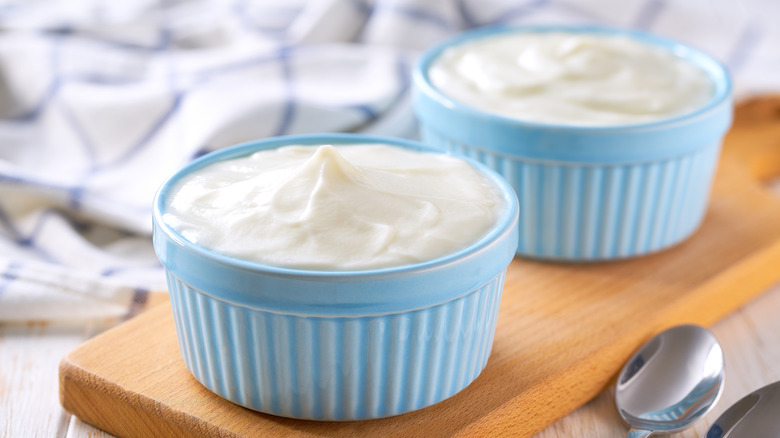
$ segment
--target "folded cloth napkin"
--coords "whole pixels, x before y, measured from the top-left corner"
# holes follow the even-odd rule
[[[123,319],[142,309],[150,291],[165,291],[164,275],[151,247],[151,202],[157,186],[180,166],[207,152],[252,139],[295,133],[344,131],[413,137],[416,131],[409,103],[410,71],[419,52],[462,29],[491,24],[596,24],[639,28],[688,42],[712,53],[732,68],[740,94],[780,89],[780,33],[770,18],[780,16],[780,4],[771,0],[698,2],[635,1],[451,0],[177,1],[142,0],[126,2],[92,0],[32,1],[4,2],[0,7],[0,321]]]

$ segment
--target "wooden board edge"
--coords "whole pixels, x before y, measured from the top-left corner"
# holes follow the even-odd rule
[[[119,385],[101,379],[72,360],[68,354],[59,364],[59,389],[60,403],[64,410],[85,422],[104,431],[119,437],[144,438],[152,436],[176,437],[235,437],[234,433],[203,421],[183,412],[177,412],[162,404],[141,394],[127,390]],[[106,412],[110,412],[110,418],[106,418]],[[181,417],[188,417],[184,422]]]
[[[726,271],[712,278],[675,302],[666,316],[658,316],[650,326],[652,330],[634,329],[620,337],[616,336],[614,341],[575,362],[568,370],[559,371],[536,383],[523,393],[509,400],[454,435],[458,437],[493,436],[531,437],[599,395],[615,382],[620,366],[613,370],[602,369],[603,357],[612,357],[616,363],[623,364],[639,346],[661,330],[680,324],[698,324],[708,327],[758,296],[780,281],[780,239],[747,256]],[[707,312],[698,311],[691,317],[690,309],[691,303],[699,302],[703,295],[713,297],[710,303],[720,303],[717,309],[710,308]],[[524,416],[538,400],[555,400],[557,402],[543,413],[532,416]],[[579,379],[572,370],[588,370],[588,380]],[[569,393],[569,397],[560,397],[561,393]],[[755,272],[762,272],[762,276],[755,276]],[[518,429],[517,424],[522,424],[524,428]],[[550,394],[559,394],[551,398]],[[739,293],[731,293],[735,289]]]
[[[709,327],[721,319],[739,309],[750,301],[768,290],[780,281],[780,239],[769,243],[760,250],[745,257],[731,268],[713,277],[690,293],[683,296],[676,302],[666,321],[662,320],[657,322],[658,331],[676,323],[694,322]],[[689,310],[694,303],[707,302],[704,307],[700,306],[697,312],[696,321],[692,321]]]
[[[140,314],[123,323],[108,329],[82,344],[64,356],[58,365],[59,396],[60,404],[64,410],[93,426],[119,437],[135,437],[144,438],[152,436],[179,437],[208,437],[212,436],[231,437],[235,434],[194,417],[184,412],[175,411],[155,400],[103,378],[94,371],[83,365],[82,354],[135,330],[140,325],[145,325],[148,318],[156,319],[156,315],[171,312],[170,304],[166,297]],[[104,412],[111,412],[111,418],[106,418]]]

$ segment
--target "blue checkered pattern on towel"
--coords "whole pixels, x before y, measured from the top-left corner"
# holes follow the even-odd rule
[[[691,43],[715,55],[732,67],[739,93],[780,89],[779,32],[770,20],[780,15],[780,5],[772,0],[691,2],[643,0],[629,2],[556,0],[462,0],[176,1],[65,1],[5,2],[0,8],[0,320],[81,320],[129,317],[143,307],[149,290],[164,290],[163,274],[150,245],[150,207],[155,188],[175,169],[206,152],[251,139],[304,132],[349,131],[414,137],[415,129],[409,105],[409,71],[421,50],[463,29],[490,24],[558,23],[595,24],[641,28]]]

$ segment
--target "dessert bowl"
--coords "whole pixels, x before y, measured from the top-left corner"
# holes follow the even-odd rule
[[[406,140],[347,134],[326,134],[274,138],[243,144],[208,154],[184,167],[161,186],[154,201],[154,249],[165,267],[181,356],[193,376],[211,391],[235,403],[270,414],[301,419],[345,421],[387,417],[420,409],[452,396],[470,384],[484,368],[491,350],[506,268],[516,252],[518,205],[512,189],[500,176],[478,163],[471,163],[499,191],[504,207],[494,225],[481,238],[459,251],[429,261],[392,267],[352,271],[307,270],[270,266],[221,254],[189,241],[164,220],[171,192],[178,181],[192,172],[213,163],[287,145],[340,145],[376,143],[439,153],[428,146]]]
[[[719,62],[702,52],[686,45],[637,31],[590,27],[543,26],[539,27],[491,27],[465,32],[427,51],[420,59],[414,71],[414,106],[423,142],[448,151],[478,160],[502,174],[516,190],[520,205],[518,254],[534,258],[576,261],[596,261],[630,257],[661,250],[684,240],[698,228],[706,212],[712,178],[717,164],[722,139],[731,122],[732,112],[731,84],[728,72]],[[560,32],[587,35],[621,36],[667,51],[676,58],[701,69],[712,84],[712,94],[706,102],[690,112],[648,122],[597,126],[523,120],[477,108],[453,97],[433,84],[430,74],[431,67],[448,49],[488,38],[515,33],[543,33]]]

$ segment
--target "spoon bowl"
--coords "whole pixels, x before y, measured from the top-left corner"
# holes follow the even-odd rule
[[[615,402],[620,415],[631,428],[627,437],[634,438],[645,437],[655,432],[671,433],[685,429],[708,412],[714,405],[722,393],[725,369],[722,349],[714,335],[705,328],[694,325],[682,325],[668,329],[657,335],[640,348],[628,361],[619,375],[615,393]]]
[[[780,419],[777,414],[780,410],[780,380],[756,390],[741,399],[724,411],[710,427],[704,438],[720,438],[729,436],[736,437],[780,437]]]

